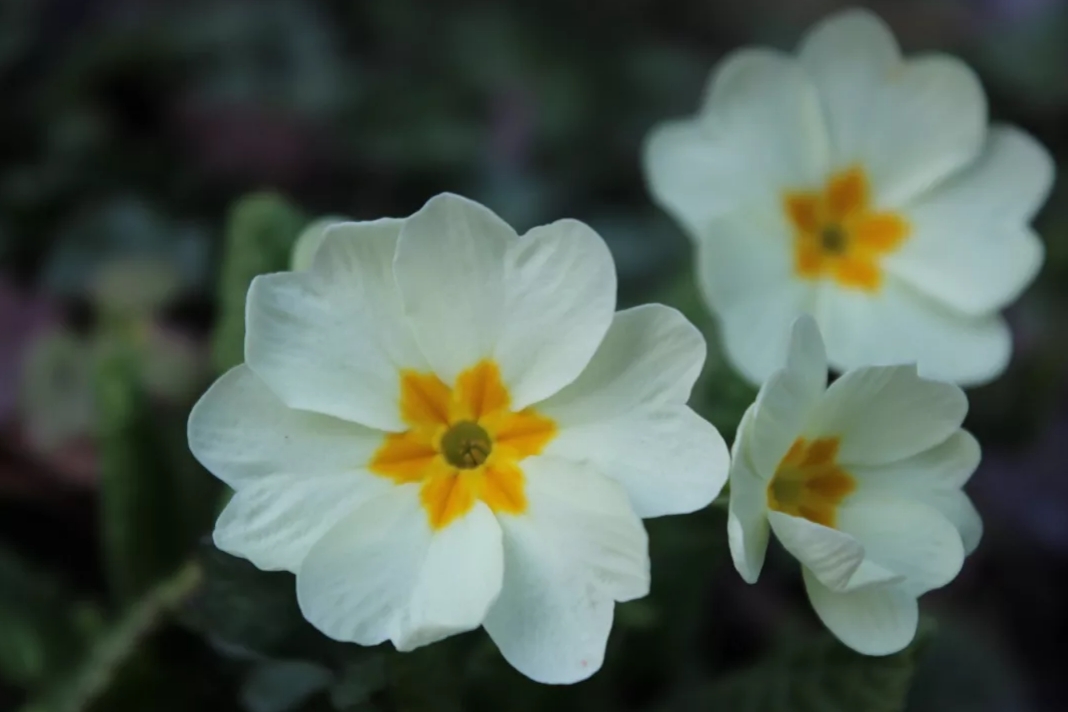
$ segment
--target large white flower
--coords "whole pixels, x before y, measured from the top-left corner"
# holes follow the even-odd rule
[[[701,334],[675,310],[655,304],[614,313],[617,277],[605,242],[584,224],[566,219],[519,236],[487,208],[456,196],[442,194],[409,218],[331,226],[309,270],[261,276],[250,286],[244,363],[219,379],[196,406],[188,423],[191,449],[207,468],[237,491],[214,530],[216,545],[263,568],[296,571],[298,599],[306,618],[330,637],[371,646],[388,640],[404,651],[483,625],[510,664],[535,680],[562,684],[586,678],[601,667],[615,602],[645,596],[649,585],[647,538],[640,518],[693,511],[710,503],[726,481],[729,455],[720,434],[685,405],[706,353]]]
[[[705,297],[720,321],[730,361],[749,379],[759,384],[782,362],[790,323],[801,313],[813,314],[823,332],[831,365],[840,370],[874,364],[916,362],[923,375],[964,384],[989,380],[1005,369],[1011,353],[1010,333],[998,312],[1030,283],[1043,262],[1043,244],[1027,225],[1048,195],[1054,168],[1047,151],[1019,129],[988,125],[985,98],[975,74],[959,60],[938,54],[904,60],[887,25],[869,12],[852,9],[825,20],[806,36],[796,57],[765,49],[743,49],[724,59],[713,74],[703,107],[695,118],[660,125],[646,143],[645,166],[653,197],[684,226],[697,244],[699,277]]]
[[[807,593],[819,617],[838,638],[859,652],[875,655],[894,653],[913,640],[918,620],[917,596],[949,583],[959,573],[965,554],[976,548],[982,532],[982,521],[961,487],[977,467],[981,451],[975,439],[960,427],[967,410],[966,396],[957,385],[920,378],[913,366],[876,366],[849,371],[828,387],[825,348],[814,320],[806,316],[796,320],[785,367],[770,378],[744,416],[734,444],[730,479],[731,497],[728,524],[730,547],[737,570],[748,583],[756,582],[762,567],[770,532],[801,562]]]

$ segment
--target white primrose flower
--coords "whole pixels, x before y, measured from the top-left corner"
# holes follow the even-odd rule
[[[809,31],[796,57],[765,49],[743,48],[722,61],[712,76],[702,109],[695,118],[663,124],[651,133],[645,148],[645,169],[653,197],[695,239],[700,287],[722,327],[727,354],[734,366],[754,383],[761,383],[783,360],[790,323],[803,312],[813,315],[824,335],[831,364],[839,371],[864,365],[917,362],[920,374],[965,385],[987,381],[1004,371],[1011,354],[1011,336],[999,312],[1031,282],[1043,262],[1044,246],[1028,225],[1050,192],[1054,164],[1045,149],[1022,131],[1008,126],[988,126],[986,100],[976,75],[958,59],[934,53],[904,60],[888,26],[868,11],[852,10],[832,16]]]
[[[729,543],[736,569],[749,584],[756,581],[762,568],[770,531],[802,565],[805,588],[819,618],[842,642],[861,653],[879,655],[894,653],[911,643],[918,623],[918,596],[951,582],[982,535],[982,521],[962,488],[980,462],[978,441],[960,427],[967,410],[966,396],[957,385],[920,378],[914,366],[876,366],[849,371],[827,388],[827,365],[824,346],[815,322],[805,315],[795,322],[785,367],[771,376],[744,416],[734,443],[730,480]]]
[[[213,532],[216,545],[265,569],[296,572],[299,605],[310,622],[332,638],[371,646],[388,640],[404,651],[483,625],[511,665],[538,682],[569,683],[591,676],[601,665],[616,603],[645,596],[649,587],[648,539],[640,518],[694,511],[711,503],[727,479],[728,451],[718,432],[685,405],[705,357],[704,338],[678,311],[656,304],[615,312],[615,268],[604,241],[586,225],[569,219],[534,229],[520,237],[488,208],[449,194],[435,197],[411,217],[329,227],[309,270],[259,276],[249,289],[245,362],[220,378],[195,406],[189,421],[190,448],[207,468],[237,491]]]

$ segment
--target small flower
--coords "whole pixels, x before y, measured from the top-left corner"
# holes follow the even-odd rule
[[[409,218],[333,225],[308,270],[260,276],[248,292],[246,362],[219,378],[194,409],[188,426],[191,449],[207,468],[237,491],[216,525],[215,544],[265,569],[294,571],[300,608],[313,624],[334,639],[372,645],[389,640],[402,651],[483,625],[509,662],[534,680],[562,684],[586,678],[601,666],[615,603],[645,596],[650,583],[646,537],[640,518],[692,511],[708,505],[725,483],[729,456],[719,433],[685,406],[706,354],[703,338],[677,311],[656,304],[614,313],[616,276],[605,242],[581,222],[563,220],[519,236],[488,209],[457,196],[442,194]]]
[[[790,322],[803,312],[813,315],[823,332],[831,365],[840,370],[875,364],[915,362],[923,375],[964,384],[988,381],[1004,370],[1011,355],[1011,337],[999,312],[1031,282],[1043,262],[1043,244],[1028,225],[1048,194],[1053,180],[1053,160],[1038,142],[1014,127],[987,124],[986,100],[976,75],[958,59],[937,54],[904,59],[887,25],[867,11],[851,10],[824,20],[803,40],[797,58],[764,49],[743,49],[723,60],[711,79],[704,106],[696,118],[664,124],[650,135],[644,161],[652,195],[693,236],[698,250],[698,273],[704,295],[721,323],[728,358],[748,379],[759,384],[781,363]]]
[[[957,385],[919,378],[914,366],[876,366],[849,371],[827,388],[827,365],[824,346],[815,322],[805,315],[795,322],[785,367],[770,377],[741,422],[732,453],[730,511],[728,521],[730,547],[736,568],[749,584],[758,580],[771,531],[801,563],[808,596],[820,619],[843,643],[864,654],[883,655],[899,651],[914,638],[918,620],[918,596],[951,582],[982,535],[982,521],[962,487],[980,462],[978,441],[960,427],[967,410],[966,396]]]

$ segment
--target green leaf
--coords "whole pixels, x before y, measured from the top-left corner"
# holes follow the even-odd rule
[[[231,210],[226,231],[226,242],[219,288],[219,317],[213,347],[214,364],[218,371],[225,371],[243,361],[245,301],[248,289],[254,277],[261,274],[288,270],[295,241],[306,223],[306,218],[294,207],[282,198],[272,194],[253,194],[242,199]]]
[[[662,711],[677,710],[729,710],[733,712],[904,712],[919,655],[926,646],[928,634],[921,630],[913,644],[900,653],[883,657],[863,656],[849,649],[826,633],[810,640],[794,641],[769,660],[752,668],[726,676],[666,706]]]
[[[242,686],[240,695],[242,704],[248,712],[289,712],[296,709],[314,695],[327,689],[335,676],[330,670],[318,664],[302,661],[267,661],[255,667]]]
[[[135,600],[155,583],[174,571],[188,556],[213,506],[211,498],[200,495],[195,502],[191,495],[205,492],[204,473],[191,467],[181,468],[182,460],[177,455],[174,440],[163,427],[167,419],[151,409],[141,386],[136,361],[120,343],[100,356],[96,374],[96,390],[99,415],[100,499],[103,554],[109,585],[118,602],[125,604]]]

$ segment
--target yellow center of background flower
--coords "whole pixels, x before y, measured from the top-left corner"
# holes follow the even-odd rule
[[[519,464],[525,458],[540,453],[556,433],[555,422],[530,408],[512,412],[510,396],[501,378],[498,366],[492,360],[484,360],[460,374],[451,389],[434,374],[405,371],[400,374],[400,414],[410,430],[389,434],[372,459],[369,470],[399,484],[421,482],[420,496],[431,526],[439,530],[466,513],[480,500],[497,513],[520,514],[527,508],[524,486],[524,476]]]
[[[855,480],[836,463],[839,446],[839,438],[822,438],[808,442],[800,437],[793,444],[777,468],[767,490],[767,501],[770,509],[806,519],[828,527],[835,527],[837,509],[846,496],[856,489]]]
[[[875,211],[871,204],[868,180],[861,168],[851,168],[832,176],[823,191],[787,193],[784,198],[785,210],[795,236],[795,270],[798,275],[809,279],[832,278],[844,287],[873,291],[881,287],[882,277],[879,262],[881,256],[897,249],[909,235],[909,224],[897,213]]]

